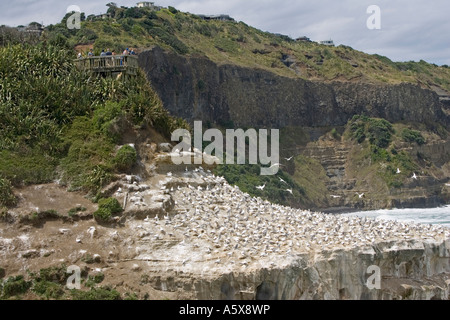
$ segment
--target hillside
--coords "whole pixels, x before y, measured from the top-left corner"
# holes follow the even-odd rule
[[[286,193],[278,177],[258,177],[253,174],[259,170],[253,166],[219,167],[216,172],[253,195],[298,207],[323,209],[334,207],[374,208],[400,206],[435,206],[448,202],[448,189],[444,185],[449,172],[449,154],[448,144],[450,69],[446,66],[438,66],[424,62],[393,62],[385,57],[363,53],[346,46],[331,47],[305,41],[295,41],[286,36],[263,32],[241,22],[232,21],[206,20],[199,16],[181,12],[171,7],[155,11],[145,8],[119,8],[110,6],[108,10],[109,18],[103,19],[88,16],[80,30],[66,30],[64,18],[61,24],[49,27],[44,39],[60,41],[85,52],[92,46],[97,55],[105,47],[120,52],[128,46],[141,53],[138,62],[170,113],[191,122],[196,118],[219,128],[238,127],[275,127],[281,129],[281,158],[296,157],[295,163],[283,162],[284,167],[278,175],[295,192],[292,196]],[[378,151],[345,133],[350,131],[351,119],[356,115],[366,115],[373,119],[385,119],[398,130],[392,130],[393,137],[386,146],[381,147],[384,156],[373,155]],[[404,137],[403,130],[410,130],[428,138],[422,146]],[[421,183],[411,184],[410,178],[415,170],[421,174]],[[403,173],[398,176],[391,176],[391,169],[398,165]],[[261,192],[253,187],[267,183],[267,189]],[[364,191],[365,199],[359,199],[355,193]],[[399,152],[404,156],[400,164],[398,155],[391,152]]]
[[[439,66],[422,61],[418,62],[394,62],[387,58],[379,55],[370,55],[347,46],[330,47],[312,42],[296,41],[286,36],[264,32],[247,25],[243,22],[206,20],[196,15],[178,11],[174,8],[152,11],[147,8],[125,8],[109,7],[110,18],[83,22],[80,30],[67,30],[64,18],[62,23],[48,28],[50,34],[56,32],[65,36],[72,46],[94,44],[97,53],[109,47],[119,53],[127,47],[138,48],[142,50],[156,45],[187,56],[203,56],[218,64],[229,64],[266,70],[282,76],[307,80],[328,81],[338,80],[343,81],[392,84],[407,83],[417,84],[425,88],[440,88],[450,92],[450,68],[446,66]]]
[[[390,208],[405,206],[436,206],[450,202],[450,155],[448,91],[449,69],[421,62],[394,63],[380,56],[371,56],[342,46],[338,48],[295,42],[286,37],[262,32],[238,22],[206,20],[170,7],[153,13],[145,9],[109,7],[110,18],[102,20],[89,15],[80,30],[68,30],[64,23],[48,27],[39,40],[11,36],[0,49],[0,299],[92,300],[181,299],[312,299],[360,300],[381,299],[450,299],[450,232],[446,227],[326,214],[318,210]],[[259,165],[174,165],[171,156],[170,134],[177,128],[187,128],[192,120],[201,119],[207,128],[280,128],[281,170],[274,176],[260,176]],[[140,69],[135,76],[98,76],[76,67],[74,51],[93,47],[97,53],[108,47],[118,52],[128,47],[137,49]],[[79,268],[79,289],[68,288],[71,267]],[[375,266],[380,282],[372,289],[368,277]],[[179,314],[176,307],[167,311]]]

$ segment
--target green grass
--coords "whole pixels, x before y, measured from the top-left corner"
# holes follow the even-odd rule
[[[113,198],[103,198],[98,201],[98,206],[99,204],[98,210],[94,212],[94,217],[97,221],[101,222],[105,222],[109,221],[112,216],[116,214],[121,213],[123,210],[117,199]]]
[[[85,271],[81,271],[81,288],[71,290],[67,289],[66,284],[70,274],[66,273],[67,267],[63,265],[40,269],[39,272],[28,272],[27,276],[21,275],[13,276],[6,279],[0,280],[0,300],[5,300],[22,299],[24,295],[33,299],[56,300],[137,300],[139,296],[135,293],[127,293],[123,296],[112,287],[99,285],[104,281],[105,277],[104,273],[98,273],[94,275],[90,275]]]
[[[348,46],[329,47],[315,43],[296,42],[287,36],[277,35],[261,31],[242,22],[218,21],[204,21],[195,15],[178,11],[164,9],[158,12],[151,12],[144,8],[114,8],[112,19],[92,21],[84,21],[80,30],[64,30],[64,23],[51,26],[48,37],[52,39],[59,35],[66,39],[71,46],[79,44],[93,43],[96,52],[109,47],[119,53],[127,47],[146,48],[155,45],[185,55],[202,55],[219,64],[224,63],[247,67],[264,69],[283,76],[326,81],[335,80],[350,81],[354,79],[367,82],[395,84],[404,83],[421,83],[425,86],[436,84],[450,91],[450,68],[444,66],[440,67],[423,61],[417,62],[393,62],[388,58],[377,54],[371,55],[355,50]],[[283,54],[288,54],[296,58],[296,64],[301,71],[299,75],[280,61]],[[321,60],[321,65],[317,64]]]

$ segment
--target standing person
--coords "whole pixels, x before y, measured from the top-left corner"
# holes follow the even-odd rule
[[[102,50],[100,54],[100,56],[105,56],[106,54],[104,50]]]
[[[82,59],[82,54],[80,51],[77,56],[78,59]]]
[[[106,56],[111,56],[112,54],[112,53],[108,47],[106,54]]]
[[[123,51],[123,55],[128,55],[129,53],[129,48],[127,48]]]
[[[88,57],[93,57],[94,56],[93,49],[91,48],[88,53]]]

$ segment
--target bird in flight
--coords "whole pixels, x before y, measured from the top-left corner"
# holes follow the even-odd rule
[[[287,189],[284,191],[291,193],[293,196],[293,192],[292,189]]]
[[[262,191],[264,189],[266,185],[266,183],[263,184],[265,185],[260,186],[256,186],[256,188]]]
[[[360,199],[363,198],[365,193],[360,193],[362,194],[356,193]]]
[[[280,177],[279,176],[279,180],[284,183],[287,184],[288,184],[285,180]]]
[[[288,158],[284,158],[285,160],[290,161],[292,160],[293,156],[292,156]]]
[[[397,172],[395,173],[400,174],[401,172],[399,168],[398,168],[397,167]]]
[[[341,196],[335,195],[329,195],[333,198],[341,198]]]
[[[416,179],[417,181],[417,177],[416,173],[413,173],[412,179]]]

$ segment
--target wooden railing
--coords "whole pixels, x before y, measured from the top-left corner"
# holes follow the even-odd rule
[[[128,74],[135,75],[137,74],[138,64],[138,60],[137,56],[133,55],[115,55],[113,56],[95,56],[86,58],[82,58],[75,60],[75,64],[76,64],[78,68],[88,70],[95,73],[104,73],[125,72]]]

